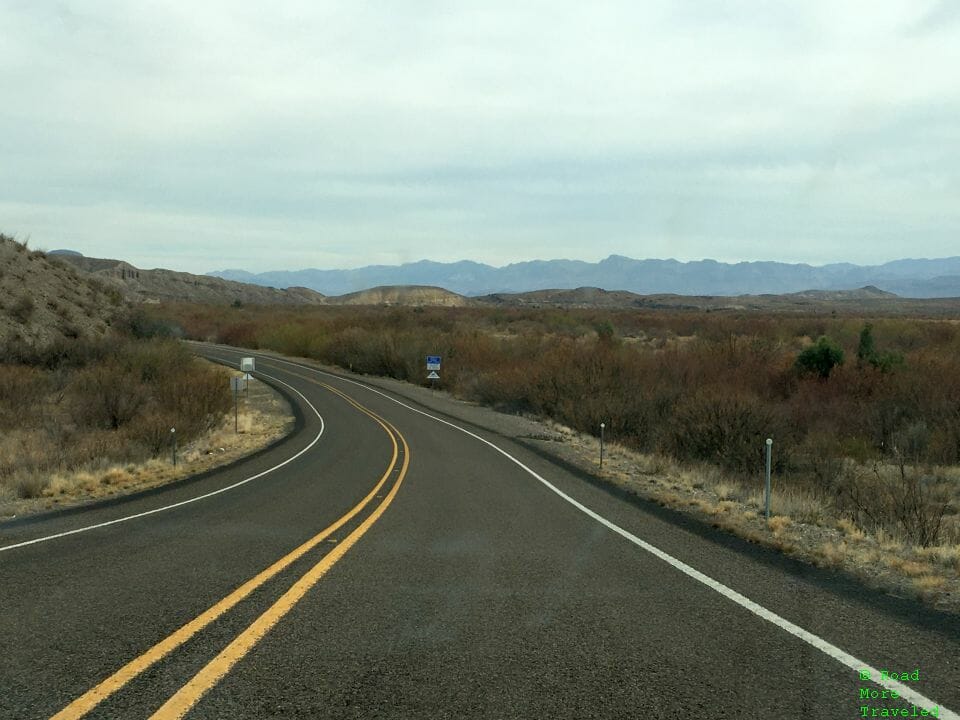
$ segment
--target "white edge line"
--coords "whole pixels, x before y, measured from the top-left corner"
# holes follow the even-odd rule
[[[286,383],[270,375],[263,373],[257,373],[262,376],[278,382],[293,391],[303,399],[320,420],[321,425],[319,433],[308,445],[294,455],[280,463],[268,469],[237,482],[214,491],[168,505],[131,515],[96,524],[0,547],[0,552],[7,551],[101,528],[129,521],[180,507],[224,493],[264,476],[290,463],[308,451],[320,440],[325,428],[323,418],[314,406],[302,393]]]
[[[809,644],[855,672],[866,671],[870,673],[870,682],[896,692],[903,698],[924,709],[939,707],[939,717],[945,720],[960,720],[960,715],[928,698],[910,687],[892,679],[881,679],[880,671],[815,635],[753,601],[738,592],[701,572],[636,536],[593,511],[552,484],[518,459],[488,440],[464,428],[411,406],[383,392],[368,385],[305,365],[266,355],[260,355],[266,360],[276,361],[312,371],[353,384],[379,395],[407,409],[462,432],[489,446],[510,460],[557,495],[590,517],[624,538],[754,614]]]

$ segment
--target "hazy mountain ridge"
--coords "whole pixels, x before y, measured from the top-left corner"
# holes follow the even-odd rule
[[[311,288],[326,295],[342,295],[377,286],[418,285],[440,286],[461,295],[474,296],[586,287],[595,287],[643,294],[716,295],[729,296],[848,290],[872,286],[907,298],[960,297],[960,257],[936,259],[903,259],[873,266],[840,263],[818,266],[767,261],[726,263],[710,260],[683,262],[671,259],[636,260],[617,254],[595,263],[567,260],[536,260],[512,264],[499,268],[470,261],[440,263],[426,260],[397,266],[377,265],[345,270],[306,270],[251,273],[241,270],[226,270],[207,273],[214,277],[281,288],[296,285]]]

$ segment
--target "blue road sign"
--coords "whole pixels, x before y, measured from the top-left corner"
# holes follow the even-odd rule
[[[431,355],[426,357],[427,370],[435,371],[440,369],[441,363],[441,356]]]

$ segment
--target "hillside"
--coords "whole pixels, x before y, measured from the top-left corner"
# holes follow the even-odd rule
[[[333,305],[389,305],[462,307],[472,304],[469,299],[457,294],[439,287],[422,286],[382,286],[344,295],[327,298],[327,303]]]
[[[868,285],[860,289],[837,291],[808,290],[796,293],[728,296],[663,294],[641,295],[624,291],[608,291],[591,287],[568,289],[541,290],[523,293],[498,293],[469,299],[474,305],[527,308],[552,307],[558,308],[653,309],[750,312],[802,313],[808,312],[823,313],[842,312],[846,314],[873,313],[908,316],[921,315],[936,317],[955,315],[960,311],[960,298],[904,298]]]
[[[925,298],[960,297],[960,257],[937,259],[898,260],[879,265],[868,266],[840,263],[818,266],[777,262],[752,262],[724,263],[709,259],[687,262],[670,259],[638,259],[613,255],[596,263],[568,260],[536,260],[497,267],[470,261],[447,263],[422,261],[395,266],[377,265],[345,270],[305,270],[252,273],[240,270],[224,270],[209,274],[216,277],[279,287],[294,285],[308,287],[328,295],[338,295],[376,286],[419,285],[441,286],[461,295],[470,296],[590,287],[624,291],[645,295],[673,294],[678,295],[727,296],[794,293],[811,290],[838,291],[871,286],[905,297]]]
[[[522,293],[497,293],[473,298],[477,303],[497,305],[518,306],[550,306],[575,308],[602,307],[624,308],[642,304],[646,298],[635,293],[624,291],[609,291],[594,287],[581,287],[574,289],[553,289],[539,290]]]
[[[314,305],[324,303],[324,296],[316,291],[300,287],[281,289],[250,284],[213,277],[161,269],[140,269],[126,262],[110,259],[88,258],[72,252],[56,251],[50,255],[88,273],[121,293],[125,299],[135,302],[177,301],[216,304],[240,303],[245,304]]]
[[[44,347],[63,339],[101,337],[109,333],[111,325],[123,310],[122,295],[93,276],[47,256],[42,252],[34,250],[0,233],[0,347],[6,348],[12,343],[22,343],[29,346]]]

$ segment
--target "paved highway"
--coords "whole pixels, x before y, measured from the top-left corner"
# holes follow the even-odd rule
[[[258,376],[286,392],[298,411],[298,428],[289,439],[254,457],[199,478],[122,500],[0,525],[0,718],[853,718],[881,709],[936,708],[941,718],[955,718],[960,705],[960,624],[956,619],[873,596],[842,581],[731,539],[670,522],[660,513],[595,486],[515,442],[352,380],[265,356],[258,358]],[[241,354],[227,348],[200,346],[199,353],[236,365]],[[880,670],[915,671],[920,680],[880,680]],[[905,697],[883,699],[892,689]]]

